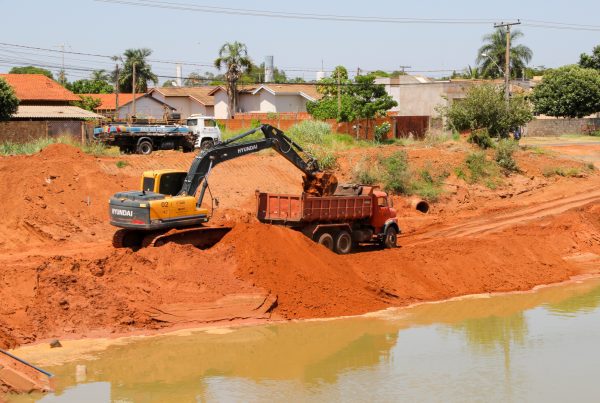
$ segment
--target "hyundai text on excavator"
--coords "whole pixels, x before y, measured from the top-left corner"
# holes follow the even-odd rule
[[[304,233],[312,239],[339,253],[348,253],[354,243],[376,241],[387,247],[395,246],[398,227],[395,210],[388,206],[387,195],[370,187],[357,185],[343,186],[337,191],[337,180],[335,176],[320,169],[317,161],[300,146],[280,130],[268,125],[263,125],[200,152],[195,158],[188,172],[166,169],[143,172],[141,190],[116,193],[109,201],[110,224],[120,228],[113,236],[113,245],[118,248],[123,247],[137,248],[149,246],[156,246],[169,242],[192,244],[201,248],[211,246],[223,237],[231,229],[226,227],[206,226],[210,218],[210,210],[201,206],[207,189],[210,172],[217,164],[265,149],[272,148],[303,172],[303,196],[257,194],[258,216],[260,221],[289,226]],[[276,199],[282,201],[286,198],[291,211],[285,211],[270,202]],[[257,140],[239,142],[244,138],[260,131],[264,137]]]

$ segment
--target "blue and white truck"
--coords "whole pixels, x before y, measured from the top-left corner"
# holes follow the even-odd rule
[[[147,155],[156,150],[176,150],[180,149],[184,152],[189,152],[199,148],[210,148],[221,141],[221,132],[214,118],[200,115],[192,115],[186,119],[185,125],[146,125],[124,124],[111,124],[100,127],[94,129],[94,138],[99,141],[111,146],[119,147],[120,151],[124,153],[135,153]]]

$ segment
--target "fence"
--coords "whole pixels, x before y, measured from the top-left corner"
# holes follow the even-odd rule
[[[418,139],[422,139],[429,128],[430,124],[430,116],[387,116],[382,118],[370,119],[363,119],[351,122],[338,122],[334,119],[329,119],[325,121],[331,126],[332,130],[338,133],[346,133],[361,139],[373,139],[375,126],[380,125],[385,122],[389,123],[391,128],[387,138],[403,138],[411,136]],[[305,120],[312,120],[312,116],[307,113],[280,113],[276,114],[254,113],[236,114],[235,119],[222,119],[218,120],[227,130],[236,131],[252,128],[259,123],[272,125],[284,131],[288,130],[292,126]]]
[[[45,120],[43,121],[12,121],[0,122],[0,142],[25,143],[33,141],[42,138],[65,136],[70,136],[76,139],[90,139],[93,132],[94,122],[89,122],[77,120]]]
[[[600,129],[600,118],[562,119],[564,118],[537,118],[527,124],[524,132],[526,136],[536,137],[553,136],[557,136],[565,134],[587,134],[593,131]]]

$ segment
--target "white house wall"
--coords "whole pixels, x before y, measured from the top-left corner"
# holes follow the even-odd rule
[[[175,108],[177,113],[180,113],[181,118],[185,119],[192,114],[201,114],[207,116],[213,116],[214,112],[214,107],[208,107],[186,96],[174,96],[166,97],[157,91],[152,92],[153,97]]]
[[[150,97],[144,97],[142,98],[136,99],[136,113],[135,113],[138,118],[145,118],[162,119],[165,113],[165,109],[164,105]],[[119,108],[118,115],[120,119],[125,119],[133,114],[133,103],[131,102],[125,105],[124,105]]]
[[[213,114],[215,118],[220,119],[225,119],[229,118],[227,93],[224,91],[217,91],[214,96],[214,103]]]

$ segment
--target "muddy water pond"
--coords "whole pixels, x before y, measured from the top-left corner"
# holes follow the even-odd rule
[[[548,402],[600,400],[600,278],[547,288],[528,293],[475,297],[386,311],[367,316],[323,321],[305,321],[226,329],[214,329],[124,340],[65,342],[63,349],[34,346],[20,349],[15,352],[56,375],[56,393],[48,396],[35,395],[10,398],[15,401],[68,402],[187,402],[222,401],[245,402],[280,401],[367,401],[371,402],[410,401],[541,401]]]

